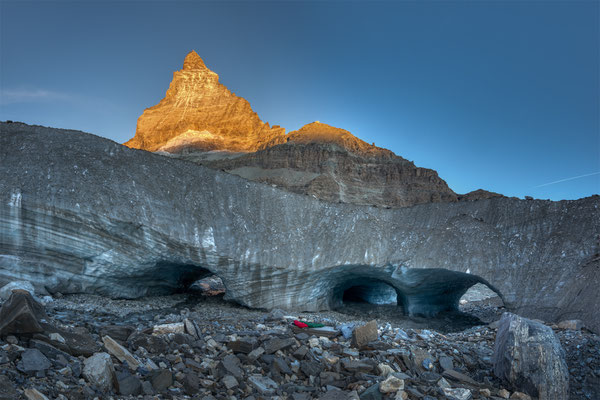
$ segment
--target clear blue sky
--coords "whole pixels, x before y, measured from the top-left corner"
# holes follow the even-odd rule
[[[599,60],[599,1],[463,2],[139,2],[34,2],[1,0],[0,119],[88,131],[122,143],[134,135],[138,115],[163,98],[175,70],[181,69],[185,54],[194,48],[231,91],[247,99],[263,121],[283,126],[290,132],[315,119],[348,130],[364,140],[389,149],[422,167],[433,168],[458,194],[481,188],[513,196],[558,199],[573,199],[600,193]]]

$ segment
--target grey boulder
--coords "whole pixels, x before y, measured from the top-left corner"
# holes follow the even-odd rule
[[[84,361],[83,375],[87,381],[94,385],[103,391],[108,391],[112,390],[115,382],[115,370],[110,355],[104,352],[95,354]]]
[[[561,400],[569,398],[569,376],[563,348],[550,327],[511,313],[504,313],[500,321],[494,347],[493,362],[495,375],[510,385],[514,390],[518,390],[543,400]]]

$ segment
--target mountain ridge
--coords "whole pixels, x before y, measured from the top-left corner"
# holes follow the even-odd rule
[[[135,136],[124,144],[130,147],[161,153],[232,173],[247,179],[277,186],[293,192],[310,195],[328,202],[343,202],[388,207],[403,207],[432,202],[455,202],[461,200],[476,200],[498,195],[480,190],[463,195],[453,192],[435,170],[418,167],[390,150],[367,143],[346,130],[317,121],[305,125],[299,129],[285,134],[285,128],[262,121],[252,109],[248,101],[236,95],[219,82],[219,76],[209,69],[197,53],[193,50],[185,58],[182,70],[176,71],[166,95],[157,105],[146,109],[139,118]]]

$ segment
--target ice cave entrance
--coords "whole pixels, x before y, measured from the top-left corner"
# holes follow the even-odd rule
[[[342,303],[366,303],[376,305],[398,305],[397,293],[395,289],[391,286],[382,281],[374,280],[364,280],[361,282],[356,282],[352,284],[343,291],[342,298]]]
[[[464,311],[470,311],[470,309],[479,306],[504,307],[504,303],[500,296],[485,284],[477,283],[469,288],[465,294],[459,299],[459,310]]]

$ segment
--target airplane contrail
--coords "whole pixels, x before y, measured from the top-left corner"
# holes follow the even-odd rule
[[[567,178],[548,183],[543,184],[535,186],[533,187],[536,188],[537,188],[554,184],[572,180],[581,178],[594,175],[600,174],[600,171],[596,172],[595,172],[578,176]]]

